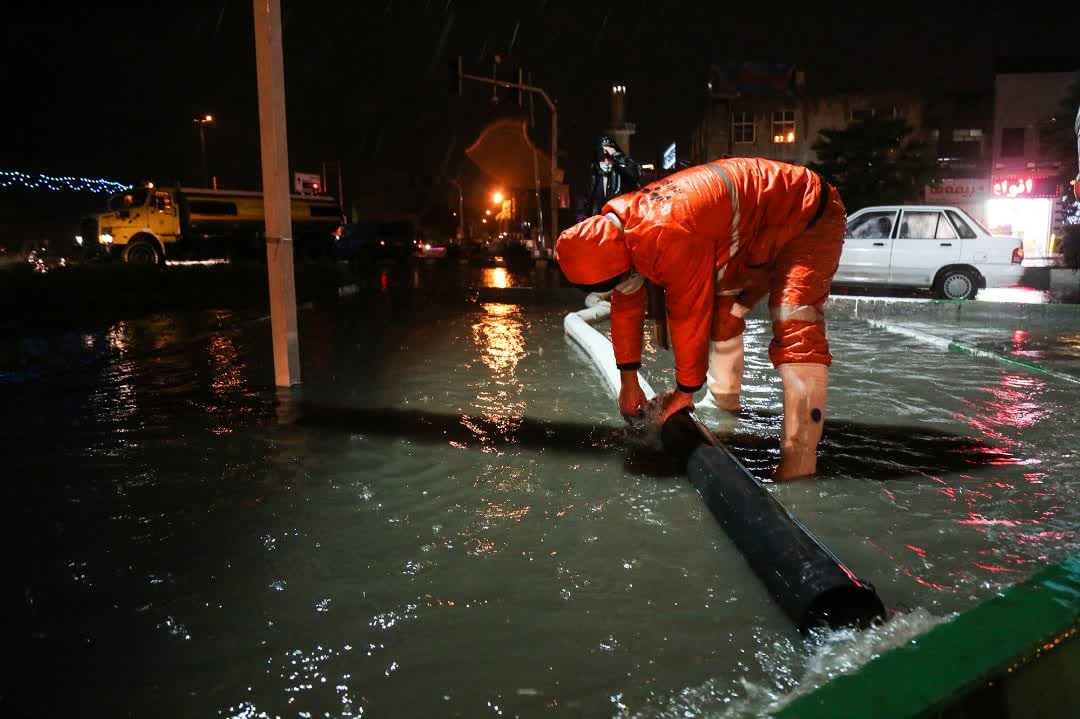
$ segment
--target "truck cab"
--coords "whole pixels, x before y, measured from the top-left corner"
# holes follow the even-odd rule
[[[164,261],[167,246],[176,243],[181,235],[179,205],[175,188],[155,188],[152,184],[123,191],[109,198],[107,211],[96,215],[98,243],[107,254],[116,256],[129,263],[138,264],[159,264]]]

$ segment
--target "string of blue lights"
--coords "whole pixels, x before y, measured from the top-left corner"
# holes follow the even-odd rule
[[[0,188],[19,187],[26,189],[60,191],[85,192],[104,194],[111,194],[129,189],[131,185],[101,178],[96,179],[90,178],[66,176],[53,176],[36,173],[27,173],[16,171],[0,170]]]

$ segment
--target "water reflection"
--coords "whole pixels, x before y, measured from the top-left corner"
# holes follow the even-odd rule
[[[482,270],[480,286],[503,289],[515,286],[514,285],[513,279],[506,267],[496,267],[494,268],[486,268]]]
[[[489,303],[482,305],[485,313],[472,327],[474,342],[481,352],[481,359],[494,371],[496,383],[501,383],[516,380],[515,371],[519,362],[525,355],[525,344],[523,333],[522,308],[517,305],[498,303]]]
[[[475,385],[475,404],[482,414],[479,418],[461,417],[461,424],[470,430],[480,442],[482,451],[491,456],[492,461],[479,468],[473,487],[485,488],[500,495],[498,500],[486,499],[465,509],[469,517],[458,536],[474,556],[495,554],[506,543],[499,533],[501,526],[523,521],[531,507],[512,500],[530,491],[531,471],[525,470],[506,459],[498,447],[508,442],[516,445],[519,441],[517,435],[525,421],[526,404],[522,397],[525,387],[519,374],[519,364],[527,356],[525,338],[527,327],[521,306],[499,303],[486,303],[478,320],[471,326],[474,345],[491,374]],[[509,281],[504,267],[485,271],[485,280],[505,286]]]
[[[128,322],[118,322],[109,329],[106,335],[106,339],[110,348],[121,356],[127,348],[131,340],[132,331]]]
[[[219,396],[242,387],[243,381],[241,374],[243,366],[233,338],[227,335],[219,335],[212,338],[209,342],[207,348],[212,374],[211,385],[213,392]]]

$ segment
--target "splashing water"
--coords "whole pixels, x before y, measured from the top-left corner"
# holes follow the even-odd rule
[[[885,624],[863,632],[848,630],[823,633],[808,639],[804,645],[789,640],[762,646],[755,652],[755,658],[774,679],[770,682],[752,682],[740,677],[734,685],[726,678],[718,677],[698,686],[685,688],[657,705],[634,712],[624,711],[617,715],[645,719],[682,719],[686,717],[711,717],[717,719],[739,719],[770,716],[798,698],[811,693],[837,677],[852,673],[887,651],[902,646],[955,616],[938,617],[921,608],[907,614],[894,616]],[[805,664],[805,673],[795,677],[791,667]],[[808,657],[803,655],[808,647],[811,652]]]

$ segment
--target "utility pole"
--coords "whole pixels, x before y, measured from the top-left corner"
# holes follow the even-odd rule
[[[201,178],[207,187],[211,187],[211,183],[208,168],[205,138],[205,126],[212,123],[214,120],[213,115],[208,114],[194,119],[194,123],[198,126],[199,132],[202,176]]]
[[[457,241],[459,246],[464,246],[465,238],[465,218],[464,209],[463,190],[460,182],[460,178],[455,178],[450,181],[457,188],[458,200],[458,207],[457,214],[458,218]]]
[[[509,89],[517,89],[539,95],[547,104],[551,113],[551,146],[550,169],[550,217],[549,222],[550,232],[548,236],[541,241],[542,257],[547,258],[553,246],[558,234],[558,184],[556,179],[558,146],[558,113],[557,106],[543,89],[530,84],[512,83],[464,73],[462,69],[461,58],[458,62],[459,78],[466,79]]]
[[[264,204],[266,224],[267,260],[274,362],[276,386],[283,387],[301,384],[298,340],[287,144],[280,0],[253,0]]]
[[[322,188],[324,192],[329,188],[328,175],[328,167],[333,167],[336,175],[338,193],[336,198],[344,213],[345,207],[343,192],[342,165],[341,160],[334,160],[332,161],[323,161],[321,166]]]

